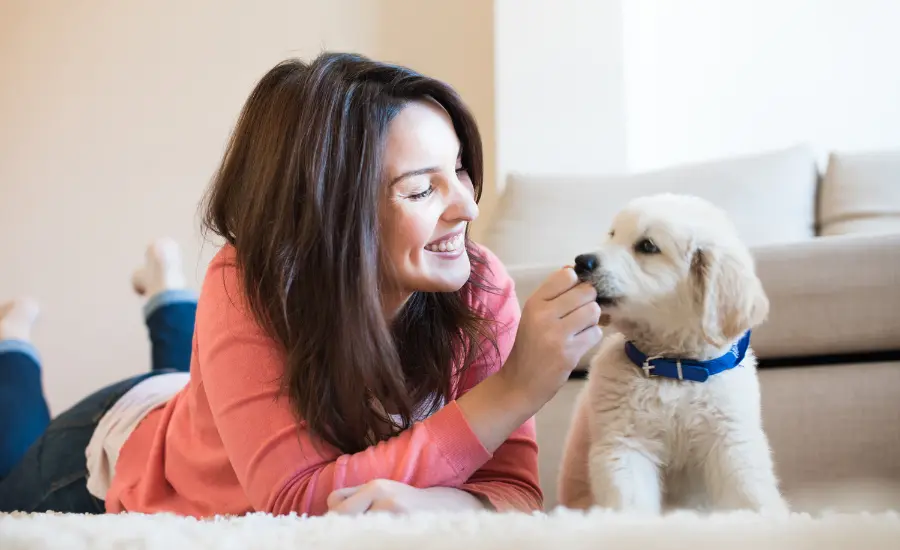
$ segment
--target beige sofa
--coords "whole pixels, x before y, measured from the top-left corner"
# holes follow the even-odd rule
[[[760,276],[772,303],[768,321],[754,333],[752,345],[760,359],[764,419],[786,497],[797,502],[806,491],[827,482],[868,480],[900,482],[900,153],[831,154],[824,175],[819,172],[814,155],[805,146],[790,149],[637,175],[585,177],[512,175],[483,241],[505,262],[515,280],[522,303],[553,269],[568,263],[603,239],[613,214],[631,197],[665,191],[695,194],[711,200],[729,212],[743,238],[754,250]],[[577,375],[538,416],[541,474],[548,510],[557,504],[556,485],[562,447],[575,397],[585,382]],[[590,353],[580,363],[585,369]]]

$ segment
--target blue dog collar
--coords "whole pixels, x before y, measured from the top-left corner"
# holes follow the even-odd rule
[[[698,382],[705,382],[711,376],[731,369],[739,365],[745,356],[749,346],[751,332],[747,331],[743,337],[735,343],[729,351],[720,357],[706,361],[687,359],[650,358],[637,349],[631,341],[625,343],[625,353],[634,364],[643,370],[648,377],[656,376]]]

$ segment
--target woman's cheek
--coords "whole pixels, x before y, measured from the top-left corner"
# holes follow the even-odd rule
[[[409,212],[404,216],[402,234],[407,242],[407,247],[414,250],[423,250],[425,246],[432,240],[435,232],[436,218],[429,212],[415,211],[417,212]]]

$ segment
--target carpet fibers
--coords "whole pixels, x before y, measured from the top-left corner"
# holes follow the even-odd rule
[[[705,516],[684,512],[656,518],[635,517],[596,510],[588,512],[558,510],[548,514],[499,514],[483,512],[431,515],[391,516],[378,514],[356,517],[329,516],[313,518],[290,516],[275,517],[263,514],[200,521],[171,515],[149,515],[131,514],[94,516],[54,514],[0,514],[0,550],[34,550],[38,549],[95,550],[136,548],[148,550],[201,549],[336,549],[445,550],[616,549],[628,550],[671,549],[699,550],[862,549],[871,550],[900,548],[900,516],[896,512],[810,515],[802,513],[773,519],[743,512]]]

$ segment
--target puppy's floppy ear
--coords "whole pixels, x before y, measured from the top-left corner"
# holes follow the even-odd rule
[[[701,327],[706,340],[716,346],[724,346],[737,338],[746,331],[759,325],[767,318],[769,309],[769,301],[755,272],[751,258],[742,258],[732,253],[710,247],[696,250],[692,259],[691,274],[695,291],[695,296],[701,312]]]

